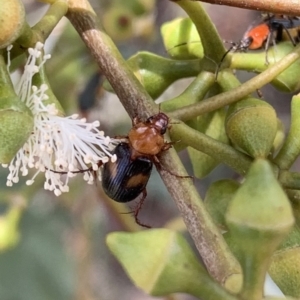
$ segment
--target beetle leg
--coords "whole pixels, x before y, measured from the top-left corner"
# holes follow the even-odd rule
[[[123,142],[127,142],[128,140],[128,136],[120,135],[118,135],[113,137],[115,138],[113,139],[117,139],[122,141]]]
[[[171,148],[173,144],[174,145],[177,143],[181,142],[181,140],[176,140],[178,141],[169,142],[165,142],[164,146],[162,147],[161,151],[165,151]]]
[[[134,117],[132,120],[132,125],[133,127],[137,124],[139,123],[139,118],[138,117]]]
[[[194,180],[194,177],[189,175],[185,176],[179,175],[172,172],[163,166],[161,162],[159,160],[157,156],[153,156],[153,162],[155,165],[158,171],[159,170],[163,170],[176,177],[181,178],[189,178]]]
[[[137,204],[136,209],[135,207],[134,214],[135,222],[139,225],[146,228],[150,228],[152,227],[143,223],[139,220],[138,215],[141,209],[145,199],[146,199],[147,193],[146,189],[144,189],[142,193],[142,197]]]
[[[162,147],[161,151],[165,151],[171,148],[173,144],[177,143],[175,142],[165,142],[163,147]]]

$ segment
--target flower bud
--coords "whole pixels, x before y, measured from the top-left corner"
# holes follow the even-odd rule
[[[29,137],[33,128],[33,118],[31,112],[15,93],[12,83],[2,56],[0,56],[0,117],[1,121],[0,140],[0,163],[5,164],[10,162]]]
[[[0,140],[0,163],[6,164],[9,163],[18,151],[23,145],[26,141],[30,135],[33,127],[33,118],[31,113],[24,103],[16,96],[14,97],[4,98],[0,97],[0,117],[1,121]]]
[[[299,227],[294,227],[293,231],[289,234],[287,238],[277,251],[276,251],[272,257],[272,261],[268,272],[272,278],[286,296],[287,295],[295,297],[300,297],[300,274],[299,270],[300,264],[300,234]]]
[[[168,22],[164,23],[161,28],[161,33],[163,40],[164,45],[166,50],[171,57],[175,59],[187,59],[202,58],[204,55],[204,53],[200,38],[198,33],[196,27],[190,18],[179,18]]]
[[[128,65],[138,79],[143,85],[152,98],[155,99],[161,95],[173,82],[181,78],[189,77],[193,76],[197,76],[199,72],[199,66],[198,61],[191,60],[181,61],[173,60],[162,57],[148,52],[139,52],[127,60]],[[109,91],[113,91],[113,90],[106,80],[103,87]]]
[[[225,180],[220,180],[212,184],[207,191],[204,201],[205,206],[207,210],[211,216],[215,224],[222,230],[228,230],[225,221],[225,213],[229,204],[238,188],[239,188],[240,184],[234,180],[224,179]]]
[[[280,91],[289,93],[298,91],[300,88],[300,60],[298,60],[279,75],[271,82],[270,82],[274,87]],[[281,59],[294,50],[294,47],[290,41],[278,44],[276,47],[271,47],[268,51],[268,58],[270,65],[275,64]]]
[[[275,163],[282,169],[289,169],[298,157],[300,153],[300,136],[299,132],[300,120],[300,93],[292,98],[291,107],[291,122],[289,132],[285,141],[282,147],[277,155],[275,159]]]
[[[247,98],[240,101],[233,105],[229,108],[226,120],[226,131],[233,144],[240,148],[253,157],[257,158],[260,157],[267,157],[272,149],[277,130],[277,120],[276,113],[272,106],[261,100],[253,98]]]
[[[6,0],[1,2],[0,8],[1,24],[0,47],[1,50],[12,44],[22,33],[23,28],[25,21],[25,12],[23,4],[21,0]]]
[[[235,194],[228,207],[226,215],[226,222],[231,236],[234,240],[236,245],[235,251],[236,255],[239,260],[243,270],[244,278],[244,283],[240,298],[247,299],[261,299],[264,281],[271,257],[273,253],[292,228],[294,223],[294,218],[290,203],[282,188],[275,177],[272,169],[268,161],[261,159],[257,159],[252,165],[249,170],[245,181]]]

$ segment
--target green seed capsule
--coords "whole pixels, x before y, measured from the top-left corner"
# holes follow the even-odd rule
[[[274,87],[280,91],[285,92],[289,92],[289,93],[298,91],[300,87],[300,60],[297,61],[275,78],[271,83]],[[284,42],[275,47],[271,47],[268,51],[268,58],[271,65],[277,62],[288,54],[294,50],[294,47],[290,41]]]
[[[117,7],[113,6],[105,12],[105,13],[102,20],[103,21],[103,25],[108,34],[114,39],[119,41],[126,40],[132,37],[134,31],[133,28],[133,24],[134,14],[128,8],[119,6]]]
[[[261,100],[253,98],[247,98],[231,106],[228,112],[226,120],[226,131],[233,144],[255,158],[262,157],[267,157],[272,149],[277,130],[277,119],[275,109],[267,103]]]
[[[8,74],[4,60],[2,56],[0,56],[0,118],[1,122],[0,133],[0,163],[6,164],[10,162],[29,137],[33,128],[33,118],[31,112],[23,102],[18,97],[15,93],[9,74]]]
[[[300,266],[300,232],[299,227],[295,227],[288,237],[281,246],[275,253],[272,258],[272,261],[269,270],[269,274],[285,295],[296,297],[300,297],[300,274],[299,270]]]
[[[33,118],[31,113],[21,100],[17,98],[0,98],[0,118],[1,122],[0,137],[0,163],[6,164],[10,162],[18,151],[23,145],[26,141],[30,135],[33,127]]]
[[[285,141],[276,158],[275,159],[275,163],[282,169],[289,169],[298,157],[300,153],[300,136],[299,132],[300,118],[300,96],[299,94],[292,97],[291,108],[291,122],[289,132]]]
[[[204,201],[207,210],[218,227],[223,230],[226,230],[227,228],[225,221],[225,213],[230,202],[238,188],[239,188],[240,184],[234,180],[224,179],[213,183],[209,188],[206,194]]]
[[[235,251],[242,267],[244,276],[244,284],[241,293],[241,298],[246,299],[261,299],[265,277],[269,264],[271,256],[276,249],[292,228],[294,224],[294,218],[291,206],[287,197],[279,183],[275,177],[273,170],[268,161],[261,159],[257,159],[252,165],[249,170],[245,181],[235,194],[228,207],[226,214],[226,221],[230,234],[236,245]]]
[[[22,30],[25,22],[25,12],[24,7],[22,1],[18,0],[4,0],[6,1],[1,1],[0,10],[1,22],[0,49],[5,48],[11,44],[22,34]]]

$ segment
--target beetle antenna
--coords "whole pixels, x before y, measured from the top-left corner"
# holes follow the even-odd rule
[[[217,66],[216,74],[215,79],[215,81],[217,81],[218,75],[222,64],[229,52],[236,49],[237,45],[236,43],[230,42],[232,46],[224,53],[218,65]]]

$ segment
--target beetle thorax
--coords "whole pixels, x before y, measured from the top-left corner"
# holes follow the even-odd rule
[[[150,126],[143,123],[138,123],[136,126],[131,129],[128,136],[129,140],[130,143],[133,149],[142,154],[153,156],[153,155],[157,155],[161,151],[165,144],[163,136],[159,133],[155,127]]]

